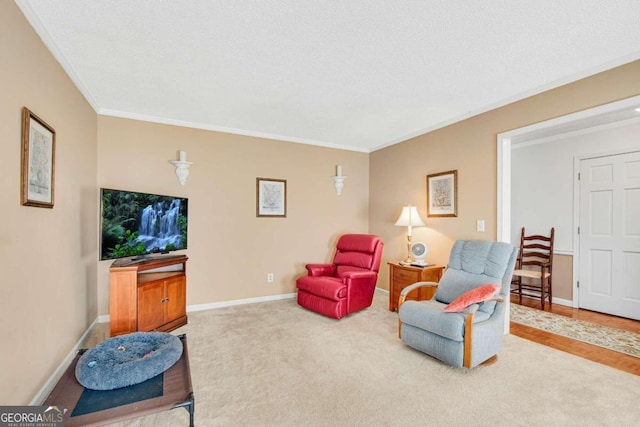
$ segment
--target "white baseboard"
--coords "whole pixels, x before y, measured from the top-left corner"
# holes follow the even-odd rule
[[[555,304],[571,307],[573,308],[573,301],[571,300],[562,299],[554,297],[553,296],[552,301]],[[527,296],[524,295],[521,297],[538,301],[541,299],[539,297]]]
[[[187,306],[187,312],[194,312],[206,310],[213,309],[228,307],[238,305],[250,304],[262,302],[274,301],[286,299],[295,298],[298,293],[291,293],[287,294],[282,294],[260,297],[236,300],[226,301],[221,302],[191,305]]]
[[[553,297],[552,300],[552,302],[560,305],[566,306],[573,307],[573,301],[571,300],[562,299]]]
[[[244,299],[202,304],[190,305],[186,307],[186,312],[194,312],[212,309],[222,308],[231,306],[256,303],[261,302],[273,301],[293,298],[298,294],[294,293],[284,294]],[[97,323],[107,323],[111,320],[109,315],[100,315],[97,319]]]
[[[78,352],[81,348],[82,343],[86,340],[93,329],[98,323],[98,319],[97,317],[83,334],[68,354],[63,360],[54,372],[48,379],[34,397],[29,404],[39,406],[51,392],[58,381],[62,376],[75,357]]]
[[[376,287],[376,292],[382,293],[388,295],[389,293],[389,291],[385,289],[379,288]]]

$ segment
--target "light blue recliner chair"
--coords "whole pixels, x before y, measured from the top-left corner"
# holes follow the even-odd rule
[[[439,283],[429,282],[418,282],[404,289],[400,294],[398,314],[399,318],[400,337],[405,344],[442,361],[458,367],[472,368],[496,356],[501,349],[504,330],[506,298],[508,298],[511,279],[517,256],[517,249],[506,243],[477,240],[459,240],[453,245],[447,267]],[[443,308],[463,294],[482,285],[491,284],[501,285],[499,292],[494,298],[487,301],[473,304],[462,312],[444,312]],[[424,301],[405,300],[407,294],[422,286],[436,286],[437,290],[432,300]]]

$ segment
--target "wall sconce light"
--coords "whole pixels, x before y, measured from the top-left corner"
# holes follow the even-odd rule
[[[402,211],[398,219],[395,224],[397,226],[407,226],[407,258],[402,262],[408,264],[413,263],[413,259],[411,253],[412,226],[423,226],[425,225],[422,219],[421,219],[415,206],[408,205],[402,208]]]
[[[348,177],[342,175],[342,167],[341,165],[337,165],[336,170],[336,176],[332,177],[337,194],[338,195],[340,195],[344,186],[344,180]]]
[[[187,176],[189,175],[189,169],[193,162],[186,161],[186,151],[180,150],[179,153],[179,160],[170,160],[169,162],[175,166],[175,171],[179,181],[180,185],[185,185]]]

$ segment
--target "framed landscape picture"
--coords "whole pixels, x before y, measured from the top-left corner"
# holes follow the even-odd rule
[[[21,181],[21,197],[22,205],[49,208],[53,208],[54,204],[55,152],[55,130],[28,109],[23,106],[22,129],[22,158]]]
[[[286,180],[265,178],[256,178],[256,217],[286,217]]]
[[[457,170],[450,171],[427,175],[427,217],[457,217]]]

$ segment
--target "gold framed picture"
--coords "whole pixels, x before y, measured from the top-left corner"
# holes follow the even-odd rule
[[[22,157],[21,180],[21,197],[22,205],[49,208],[53,208],[54,204],[55,184],[55,130],[27,108],[23,106],[22,123]]]
[[[427,175],[427,217],[457,217],[457,210],[458,206],[457,199],[457,170],[449,171]]]

